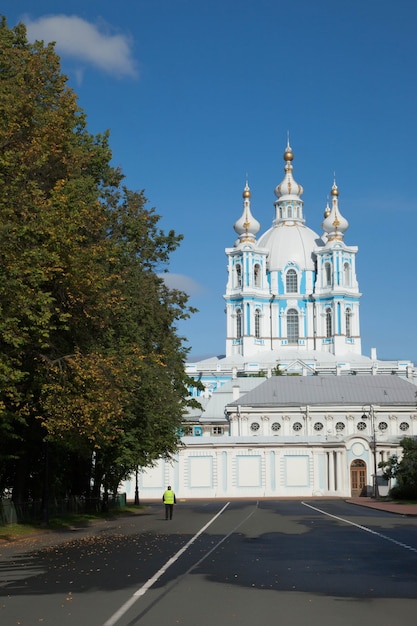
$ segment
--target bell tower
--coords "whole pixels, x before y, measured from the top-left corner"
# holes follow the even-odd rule
[[[360,296],[356,274],[356,256],[358,248],[344,244],[344,235],[349,226],[348,222],[342,215],[338,205],[339,191],[335,180],[331,190],[331,207],[327,206],[324,214],[323,231],[324,246],[316,249],[317,269],[314,297],[316,312],[316,333],[322,349],[326,350],[336,355],[350,353],[361,354],[361,342],[359,318],[359,302]]]

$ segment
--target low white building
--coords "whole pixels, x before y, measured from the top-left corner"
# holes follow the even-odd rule
[[[230,398],[222,415],[212,415],[206,422],[203,415],[211,410],[209,401],[199,423],[201,434],[183,437],[183,447],[172,462],[160,461],[156,467],[140,473],[138,486],[142,498],[159,498],[166,484],[171,484],[180,498],[349,496],[370,495],[374,492],[375,468],[394,454],[401,455],[400,440],[405,436],[417,436],[416,386],[408,380],[391,376],[319,376],[303,377],[275,376],[268,379],[244,379],[235,381],[223,395]],[[249,381],[252,389],[233,399],[241,382],[245,389]],[[128,498],[133,498],[134,486],[126,485]]]

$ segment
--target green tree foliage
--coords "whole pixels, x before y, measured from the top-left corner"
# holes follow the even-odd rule
[[[379,467],[383,468],[383,474],[386,479],[395,479],[396,484],[391,491],[391,495],[396,498],[403,499],[417,499],[417,439],[405,437],[401,440],[400,444],[404,452],[400,461],[397,455],[393,455],[388,461],[379,463]]]
[[[147,204],[144,194],[123,188],[121,172],[112,167],[108,134],[93,136],[87,130],[85,115],[61,70],[53,45],[28,43],[24,25],[9,29],[3,17],[0,26],[0,262],[0,492],[10,488],[16,500],[40,497],[44,489],[46,449],[52,495],[81,494],[116,488],[120,480],[138,465],[147,465],[177,450],[179,428],[187,402],[187,389],[191,382],[183,372],[187,352],[176,330],[176,322],[192,314],[185,293],[168,289],[157,275],[166,270],[169,258],[182,239],[172,231],[166,234],[158,228],[159,217]]]

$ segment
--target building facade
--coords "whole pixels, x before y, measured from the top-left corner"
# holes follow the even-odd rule
[[[320,236],[306,226],[302,199],[303,189],[293,177],[293,152],[288,142],[284,155],[284,178],[276,187],[272,226],[258,237],[260,225],[251,212],[251,194],[248,183],[243,190],[243,213],[233,226],[237,237],[233,247],[227,248],[226,321],[226,355],[187,364],[187,373],[201,381],[206,389],[199,397],[202,408],[185,416],[180,450],[172,462],[162,461],[138,474],[138,487],[143,498],[158,498],[169,483],[181,498],[350,496],[375,493],[381,480],[378,464],[394,454],[401,455],[400,439],[405,436],[417,436],[416,375],[412,361],[379,361],[374,348],[369,357],[362,355],[359,306],[360,295],[356,271],[357,247],[344,243],[348,224],[339,207],[339,190],[334,180],[331,190],[331,203],[325,207]],[[133,497],[135,486],[133,479],[123,485],[129,499]]]

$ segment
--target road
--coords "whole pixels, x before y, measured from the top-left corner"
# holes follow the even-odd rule
[[[173,521],[165,521],[161,505],[151,504],[139,514],[99,523],[92,528],[59,535],[41,535],[38,539],[0,546],[0,623],[5,626],[19,625],[78,626],[214,626],[271,624],[351,626],[355,623],[370,626],[415,626],[417,619],[417,520],[350,504],[342,500],[309,500],[213,501],[181,502],[176,506]]]

